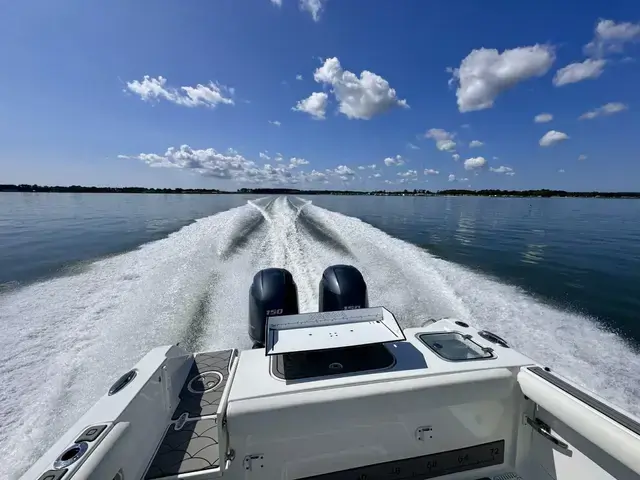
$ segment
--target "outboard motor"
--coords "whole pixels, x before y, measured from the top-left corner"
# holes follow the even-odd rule
[[[324,272],[319,287],[319,311],[322,312],[353,309],[366,308],[369,306],[368,299],[367,287],[363,277],[360,271],[354,267],[349,265],[336,265],[328,267]]]
[[[266,321],[269,316],[290,315],[299,314],[297,287],[290,272],[285,269],[275,268],[268,268],[260,271],[255,275],[249,291],[249,335],[254,343],[253,348],[261,348],[265,346],[265,337]]]

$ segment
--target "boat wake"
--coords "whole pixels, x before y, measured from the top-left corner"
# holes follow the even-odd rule
[[[1,478],[16,478],[99,398],[113,381],[153,347],[179,342],[192,350],[218,350],[231,347],[250,347],[247,331],[247,293],[254,274],[261,268],[283,267],[291,271],[297,284],[301,312],[317,310],[319,277],[328,265],[346,262],[359,268],[367,282],[371,306],[384,305],[395,313],[402,327],[419,325],[431,318],[453,316],[490,330],[507,339],[516,348],[638,416],[640,358],[618,336],[599,328],[589,318],[549,307],[514,287],[505,285],[434,256],[417,247],[394,238],[360,220],[316,207],[310,202],[292,197],[263,198],[196,222],[162,239],[121,255],[94,262],[77,275],[51,279],[0,295],[0,323],[4,331],[0,339],[0,425]]]

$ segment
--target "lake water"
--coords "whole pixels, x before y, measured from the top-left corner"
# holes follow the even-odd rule
[[[498,333],[520,350],[637,415],[640,386],[640,200],[471,198],[467,197],[296,197],[61,194],[0,194],[0,397],[0,478],[16,478],[126,370],[153,346],[181,342],[194,350],[247,346],[247,292],[254,272],[273,265],[289,269],[297,281],[302,312],[317,309],[317,284],[326,265],[349,262],[361,269],[369,287],[371,305],[383,304],[394,312],[403,326],[419,325],[429,318],[453,316]]]

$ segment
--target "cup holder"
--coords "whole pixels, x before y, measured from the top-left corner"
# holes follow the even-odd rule
[[[72,445],[65,450],[56,460],[52,466],[56,469],[60,469],[65,468],[73,464],[79,459],[87,452],[88,448],[88,444],[85,442],[80,442]]]

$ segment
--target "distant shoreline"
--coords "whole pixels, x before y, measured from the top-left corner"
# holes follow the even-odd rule
[[[50,186],[21,184],[17,185],[9,184],[0,184],[0,192],[27,193],[31,192],[48,193],[116,193],[139,194],[281,194],[308,195],[352,195],[375,196],[474,196],[497,197],[540,197],[544,198],[555,197],[600,198],[640,198],[640,192],[573,192],[543,189],[535,190],[498,190],[494,189],[476,190],[450,189],[446,190],[432,191],[419,189],[398,191],[379,190],[375,191],[325,190],[307,190],[280,188],[242,188],[235,191],[227,191],[212,189],[174,188],[114,187],[102,187],[73,185],[69,186]]]

